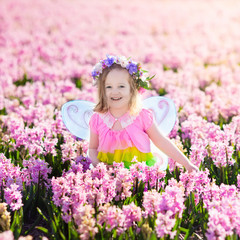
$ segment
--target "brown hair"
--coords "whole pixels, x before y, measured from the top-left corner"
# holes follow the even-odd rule
[[[103,69],[102,73],[97,81],[98,93],[98,102],[94,109],[94,111],[102,113],[104,113],[108,111],[107,101],[105,89],[105,83],[108,73],[112,70],[116,69],[120,70],[124,70],[128,71],[120,65],[115,63],[110,66],[104,69]],[[130,90],[131,96],[129,104],[129,109],[131,114],[137,114],[140,110],[141,106],[137,87],[136,83],[131,75],[129,73],[129,78]]]

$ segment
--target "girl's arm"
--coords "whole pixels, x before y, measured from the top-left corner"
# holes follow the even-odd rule
[[[94,167],[100,162],[97,158],[98,153],[97,149],[99,144],[98,135],[91,131],[90,132],[90,137],[88,153],[90,158],[92,162],[92,164]]]
[[[149,137],[156,146],[164,153],[169,157],[182,165],[190,172],[194,170],[199,171],[199,170],[195,165],[191,163],[188,159],[177,147],[174,143],[172,143],[170,139],[161,134],[161,133],[155,123],[153,123],[150,128],[146,129],[148,130],[146,131]]]

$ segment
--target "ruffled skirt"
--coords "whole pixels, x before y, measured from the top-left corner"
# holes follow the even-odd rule
[[[147,153],[140,152],[136,147],[130,147],[125,149],[119,150],[115,150],[114,153],[111,153],[99,152],[97,158],[102,162],[112,165],[114,161],[118,163],[123,162],[125,167],[128,168],[133,164],[137,162],[146,162],[146,165],[151,166],[152,166],[156,163],[156,159],[152,153],[151,152]]]

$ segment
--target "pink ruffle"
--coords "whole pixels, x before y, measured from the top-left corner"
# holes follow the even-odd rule
[[[100,117],[98,113],[93,114],[92,118],[90,120],[90,129],[95,133],[99,135],[99,144],[98,151],[109,153],[113,153],[117,149],[122,150],[131,147],[136,147],[140,152],[147,153],[151,151],[150,146],[150,141],[146,131],[153,123],[153,115],[151,111],[152,110],[142,109],[138,116],[133,120],[133,122],[126,127],[119,131],[113,130],[108,127],[108,123],[107,118]]]

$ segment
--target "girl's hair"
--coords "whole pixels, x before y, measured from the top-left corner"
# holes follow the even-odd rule
[[[102,113],[104,113],[108,111],[107,99],[106,94],[105,87],[105,83],[107,76],[110,71],[115,69],[127,71],[126,69],[121,67],[121,65],[113,63],[111,67],[106,67],[108,68],[103,69],[102,73],[99,77],[98,82],[97,80],[98,94],[98,102],[94,109],[94,111]],[[131,75],[128,72],[129,76],[130,91],[131,97],[129,103],[129,108],[130,114],[134,115],[138,114],[141,108],[141,104],[136,83]]]

